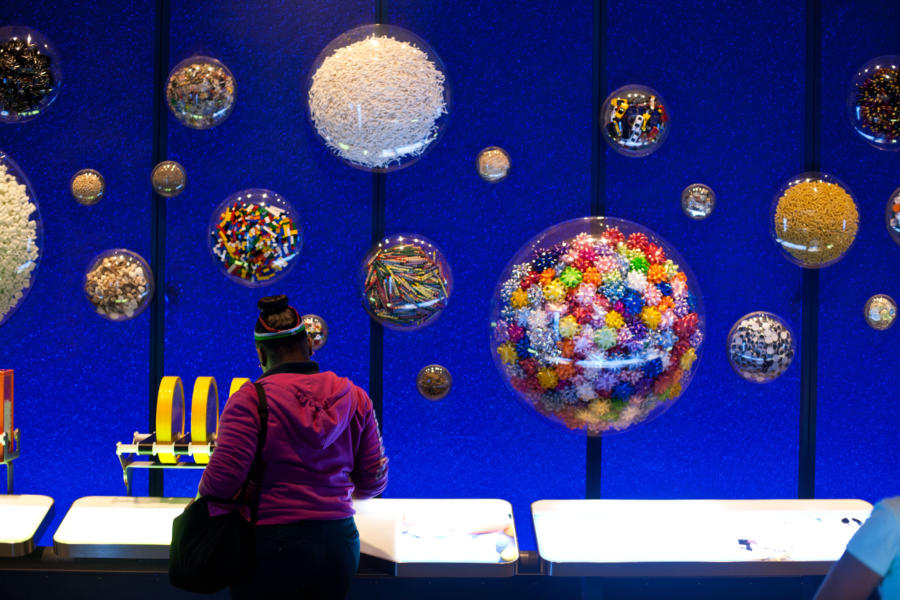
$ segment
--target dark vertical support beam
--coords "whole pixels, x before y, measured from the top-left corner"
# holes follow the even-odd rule
[[[384,330],[383,326],[370,318],[370,365],[369,392],[376,416],[383,429],[383,350]],[[373,173],[371,226],[372,230],[372,243],[378,243],[385,235],[385,219],[386,175],[382,173]],[[375,0],[375,23],[384,23],[386,7],[386,0]]]
[[[815,494],[816,412],[817,404],[817,366],[819,299],[819,270],[805,269],[803,273],[802,288],[801,359],[801,401],[800,412],[798,498],[813,498]],[[821,0],[806,0],[805,106],[803,159],[805,172],[820,170],[821,143],[822,21]]]
[[[592,216],[602,216],[605,212],[605,161],[606,153],[600,138],[601,132],[599,118],[601,105],[606,93],[606,41],[605,22],[607,11],[607,0],[594,0],[593,8],[592,55],[592,80],[591,185],[590,212]],[[601,490],[602,437],[588,437],[586,453],[586,498],[600,498]]]
[[[155,431],[155,420],[157,389],[164,372],[165,320],[165,260],[166,238],[166,199],[154,194],[152,199],[150,264],[154,275],[154,287],[156,296],[150,306],[149,424],[149,431]],[[164,94],[169,62],[169,34],[170,0],[157,0],[154,27],[154,80],[152,156],[154,165],[165,159],[167,154],[167,111]],[[158,469],[149,469],[149,495],[154,496],[163,496],[163,471]]]

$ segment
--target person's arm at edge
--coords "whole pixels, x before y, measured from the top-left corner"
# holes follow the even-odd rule
[[[216,446],[205,469],[198,488],[198,496],[209,496],[221,498],[232,498],[239,492],[247,478],[254,458],[259,436],[259,427],[258,402],[254,386],[247,382],[228,400],[220,418]]]
[[[832,567],[815,595],[814,600],[864,600],[869,597],[874,590],[882,582],[882,576],[872,570],[846,550],[841,557]]]
[[[351,474],[351,479],[355,486],[353,498],[360,500],[374,497],[382,493],[387,486],[388,460],[385,454],[377,420],[371,400],[360,388],[355,391],[359,394],[360,410],[363,422],[360,436],[360,440],[354,460],[354,468]]]

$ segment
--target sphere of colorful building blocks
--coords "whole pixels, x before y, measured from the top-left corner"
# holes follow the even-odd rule
[[[277,193],[264,189],[248,189],[234,193],[224,200],[212,213],[208,230],[209,250],[214,262],[224,275],[234,282],[251,287],[267,286],[280,281],[291,271],[298,261],[303,239],[298,213],[290,203]]]
[[[317,351],[325,345],[328,337],[328,326],[325,320],[320,316],[313,314],[302,315],[302,321],[304,324],[313,351]]]

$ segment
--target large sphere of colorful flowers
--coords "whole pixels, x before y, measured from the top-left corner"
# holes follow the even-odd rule
[[[491,348],[498,370],[520,400],[551,421],[592,436],[622,432],[648,421],[665,411],[683,394],[696,371],[704,336],[704,315],[699,287],[685,260],[664,240],[644,227],[622,219],[591,217],[562,222],[540,233],[517,252],[500,277],[492,303]]]

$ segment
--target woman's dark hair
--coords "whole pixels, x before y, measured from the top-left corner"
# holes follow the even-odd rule
[[[257,302],[260,313],[255,325],[255,333],[267,333],[290,330],[298,326],[301,318],[296,310],[289,305],[288,297],[283,294],[264,297]],[[269,340],[261,340],[257,342],[266,349],[275,352],[303,349],[302,341],[305,337],[305,331],[300,331],[297,335]]]

